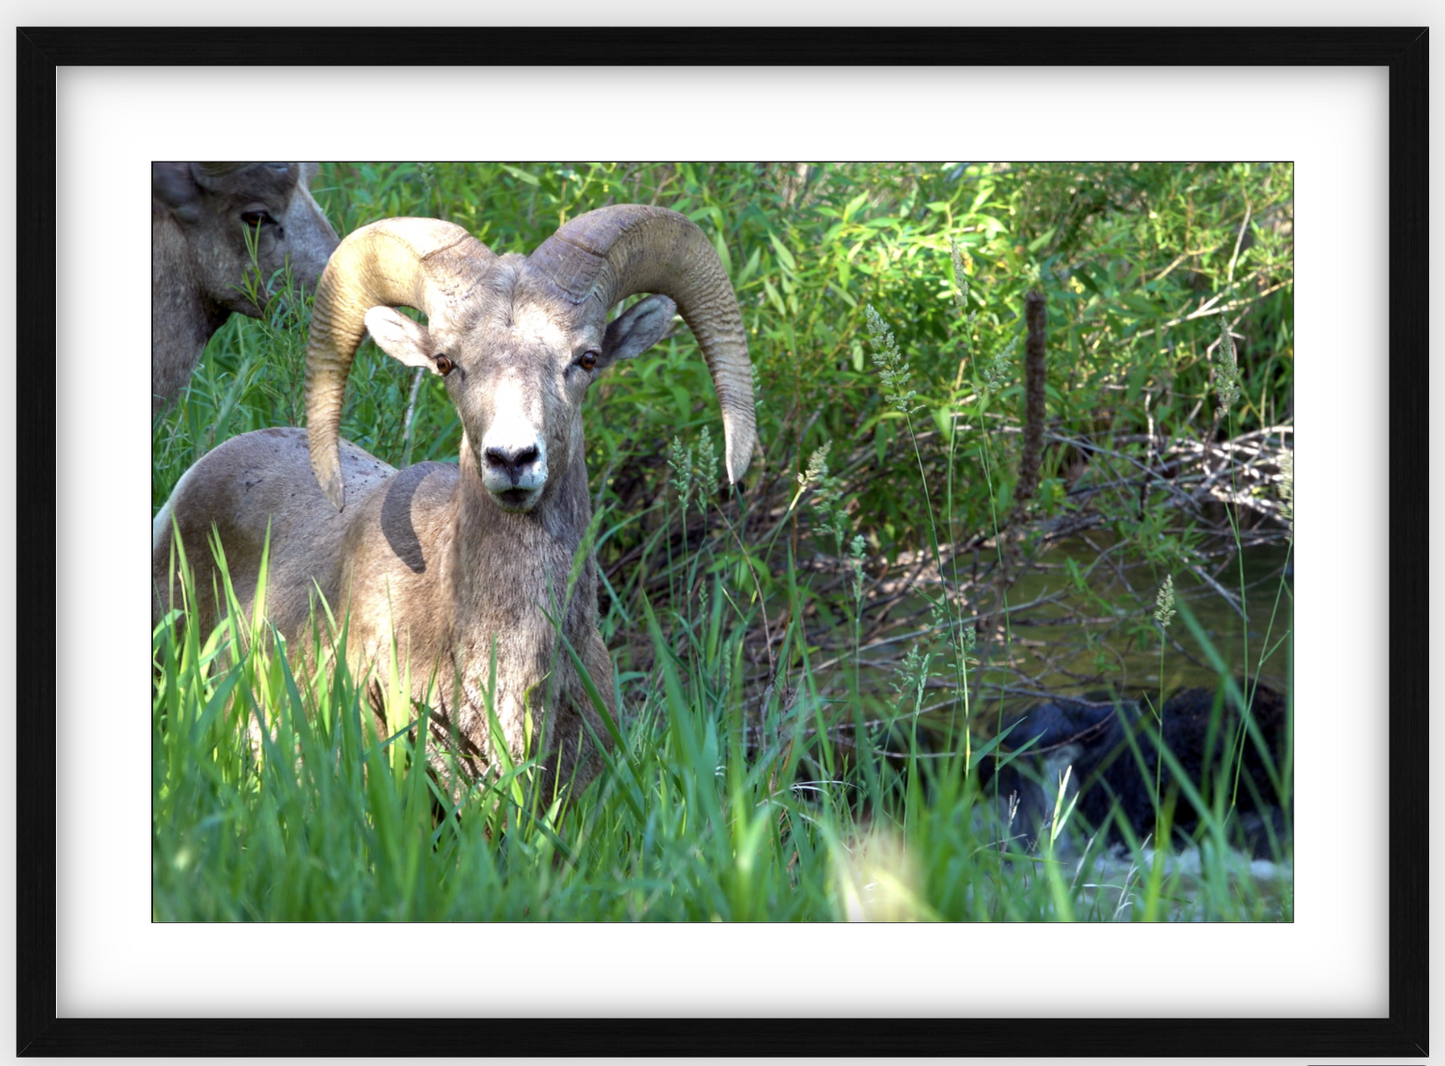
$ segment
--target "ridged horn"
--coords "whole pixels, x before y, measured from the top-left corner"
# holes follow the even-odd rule
[[[365,333],[364,314],[374,306],[407,307],[422,311],[431,321],[449,305],[465,299],[493,256],[489,249],[460,226],[434,219],[395,217],[357,229],[338,245],[318,283],[307,350],[306,405],[311,466],[324,495],[340,512],[345,501],[339,457],[339,434],[345,386],[354,355]]]
[[[588,212],[565,224],[529,257],[574,304],[594,298],[604,309],[635,293],[656,293],[672,298],[697,339],[712,376],[723,419],[728,477],[735,484],[749,465],[755,437],[754,406],[750,362],[742,320],[733,287],[712,244],[702,230],[684,215],[670,210],[642,205],[617,205]]]

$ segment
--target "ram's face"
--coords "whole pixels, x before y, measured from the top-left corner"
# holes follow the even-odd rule
[[[580,407],[587,388],[596,377],[601,364],[602,330],[584,323],[576,326],[558,321],[535,303],[517,301],[500,314],[475,325],[458,345],[454,367],[443,377],[466,430],[466,443],[484,486],[502,509],[513,512],[529,511],[542,497],[548,485],[560,480],[581,434]]]
[[[648,297],[607,325],[604,309],[566,304],[550,292],[530,293],[525,284],[499,285],[494,277],[479,287],[486,296],[453,321],[422,326],[387,308],[373,308],[367,315],[367,325],[381,348],[408,365],[422,366],[442,376],[463,423],[470,462],[493,500],[505,511],[516,513],[531,511],[545,496],[549,485],[560,484],[571,462],[582,462],[581,406],[589,385],[613,362],[639,354],[663,336],[676,307],[667,296]]]
[[[256,163],[227,174],[207,173],[201,163],[157,163],[153,165],[153,201],[167,209],[185,234],[200,285],[210,301],[226,309],[259,318],[275,292],[279,276],[288,267],[298,288],[313,289],[338,243],[337,235],[307,188],[318,170],[315,163]]]

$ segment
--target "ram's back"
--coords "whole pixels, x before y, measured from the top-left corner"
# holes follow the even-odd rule
[[[187,471],[155,519],[153,530],[153,574],[155,587],[154,622],[179,598],[179,584],[171,579],[172,515],[180,515],[179,532],[188,565],[193,569],[198,600],[193,619],[207,632],[220,617],[213,589],[221,587],[210,531],[215,528],[238,603],[249,613],[253,607],[263,555],[269,542],[270,562],[265,613],[288,638],[304,629],[318,590],[336,610],[340,605],[340,580],[344,548],[361,507],[338,513],[322,494],[311,471],[305,429],[277,428],[248,433],[224,442]],[[341,459],[349,487],[355,485],[358,504],[397,473],[395,469],[351,443],[342,446]]]

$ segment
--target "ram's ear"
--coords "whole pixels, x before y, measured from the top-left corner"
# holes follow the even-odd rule
[[[199,203],[201,192],[191,173],[189,164],[184,162],[164,162],[154,161],[152,165],[152,184],[153,198],[166,206],[177,219],[184,223],[194,223],[199,217],[200,212]]]
[[[660,340],[666,332],[676,312],[676,304],[670,297],[658,294],[645,298],[626,311],[607,326],[603,341],[602,362],[604,366],[620,360],[633,358],[645,351]]]
[[[386,353],[407,366],[422,367],[438,373],[432,352],[429,332],[426,327],[403,315],[391,307],[377,306],[368,310],[365,315],[365,324],[376,344]]]

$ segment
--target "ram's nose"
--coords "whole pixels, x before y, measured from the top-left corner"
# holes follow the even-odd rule
[[[540,496],[548,475],[545,446],[534,439],[511,441],[494,439],[485,441],[480,451],[483,484],[503,509],[516,512],[529,510]]]
[[[488,473],[499,482],[505,477],[513,487],[520,487],[524,479],[533,480],[541,455],[539,448],[533,443],[519,445],[493,445],[485,448],[484,457]]]

